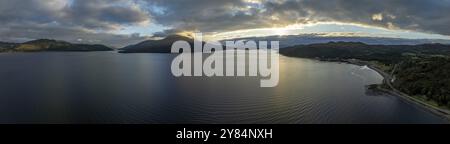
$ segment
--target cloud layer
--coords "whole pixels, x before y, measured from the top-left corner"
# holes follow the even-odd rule
[[[163,10],[152,11],[152,14],[157,22],[174,27],[177,30],[186,30],[213,31],[254,28],[284,26],[292,24],[299,24],[329,21],[364,24],[394,29],[401,29],[421,31],[446,35],[450,35],[450,15],[450,0],[228,0],[220,1],[198,0],[185,0],[181,1],[173,0],[150,0],[148,3],[162,8]]]
[[[40,38],[49,38],[66,40],[71,42],[100,43],[115,46],[121,46],[143,40],[149,37],[131,33],[116,33],[125,27],[140,26],[152,29],[151,24],[162,25],[168,29],[161,29],[155,36],[162,36],[184,31],[221,32],[233,30],[273,27],[280,27],[295,24],[301,24],[321,22],[331,22],[354,23],[392,29],[401,29],[446,35],[450,35],[450,15],[450,0],[44,0],[0,0],[0,41],[22,41]]]

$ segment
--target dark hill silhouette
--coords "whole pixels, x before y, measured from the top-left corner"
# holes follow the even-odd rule
[[[171,53],[171,47],[174,42],[179,41],[187,41],[193,48],[194,40],[194,39],[187,37],[179,35],[170,35],[163,39],[159,40],[149,40],[133,45],[128,46],[120,49],[119,53]]]
[[[14,43],[0,43],[0,52],[2,52],[1,48],[2,50],[3,48],[3,52],[29,52],[50,51],[109,51],[114,50],[106,46],[102,45],[77,44],[73,44],[68,42],[46,39],[40,39],[36,40],[30,41],[23,43],[16,44]]]
[[[280,53],[287,56],[298,57],[311,58],[330,59],[349,59],[354,58],[358,59],[371,60],[379,61],[385,63],[395,63],[402,60],[402,55],[406,53],[422,54],[443,55],[450,55],[450,45],[436,44],[407,45],[369,45],[359,42],[329,42],[330,43],[304,45],[301,45],[280,49]]]

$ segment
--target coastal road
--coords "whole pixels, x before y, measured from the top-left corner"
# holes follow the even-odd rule
[[[390,93],[394,95],[398,96],[411,103],[420,105],[421,106],[427,110],[444,118],[445,118],[450,121],[450,111],[445,109],[440,108],[427,103],[423,101],[410,96],[400,91],[393,86],[392,81],[393,76],[392,75],[396,69],[397,67],[397,65],[395,66],[393,71],[389,74],[378,68],[372,64],[367,62],[362,61],[358,61],[359,64],[363,64],[366,65],[373,70],[374,70],[380,74],[383,78],[383,84],[389,86],[390,90],[386,90]]]

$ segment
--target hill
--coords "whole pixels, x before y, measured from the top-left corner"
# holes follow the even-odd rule
[[[316,58],[324,60],[352,59],[357,59],[369,61],[377,61],[381,62],[385,64],[391,64],[399,62],[402,60],[402,55],[410,53],[415,54],[438,55],[450,55],[450,45],[436,44],[405,45],[368,45],[364,43],[358,42],[328,42],[330,43],[317,44],[301,45],[280,49],[280,53],[287,56],[299,57],[308,58]]]
[[[192,46],[194,42],[195,41],[191,38],[179,35],[172,35],[160,40],[149,40],[133,45],[128,46],[120,49],[119,53],[171,53],[171,47],[174,42],[179,41],[186,41]]]
[[[27,41],[29,42],[14,44],[16,43],[0,43],[0,52],[31,52],[50,51],[109,51],[114,50],[106,46],[102,45],[77,44],[73,44],[68,42],[45,39],[38,39],[40,40]]]
[[[255,37],[245,37],[241,38],[229,39],[234,41],[243,40],[266,41],[280,41],[280,48],[293,47],[291,46],[301,45],[318,44],[322,43],[335,42],[362,42],[366,44],[373,45],[418,45],[422,44],[435,43],[450,44],[450,40],[440,39],[408,39],[396,38],[380,37],[376,37],[342,36],[325,36],[319,33],[314,34],[305,34],[291,35],[277,36]]]
[[[407,94],[413,96],[415,96],[427,101],[431,101],[438,106],[446,106],[450,108],[450,57],[434,56],[410,56],[412,57],[405,58],[405,60],[398,64],[397,69],[394,74],[396,79],[393,83],[394,87]]]

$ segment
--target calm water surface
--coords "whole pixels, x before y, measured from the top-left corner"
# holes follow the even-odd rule
[[[202,77],[189,77],[177,78],[172,76],[170,66],[174,55],[166,54],[119,54],[115,52],[63,53],[54,53],[0,53],[0,123],[442,123],[446,121],[413,105],[409,104],[394,96],[374,94],[366,90],[365,85],[381,83],[382,77],[374,71],[357,66],[345,64],[322,62],[304,59],[280,57],[280,82],[278,86],[273,88],[259,88],[259,77],[216,77],[212,78]]]

